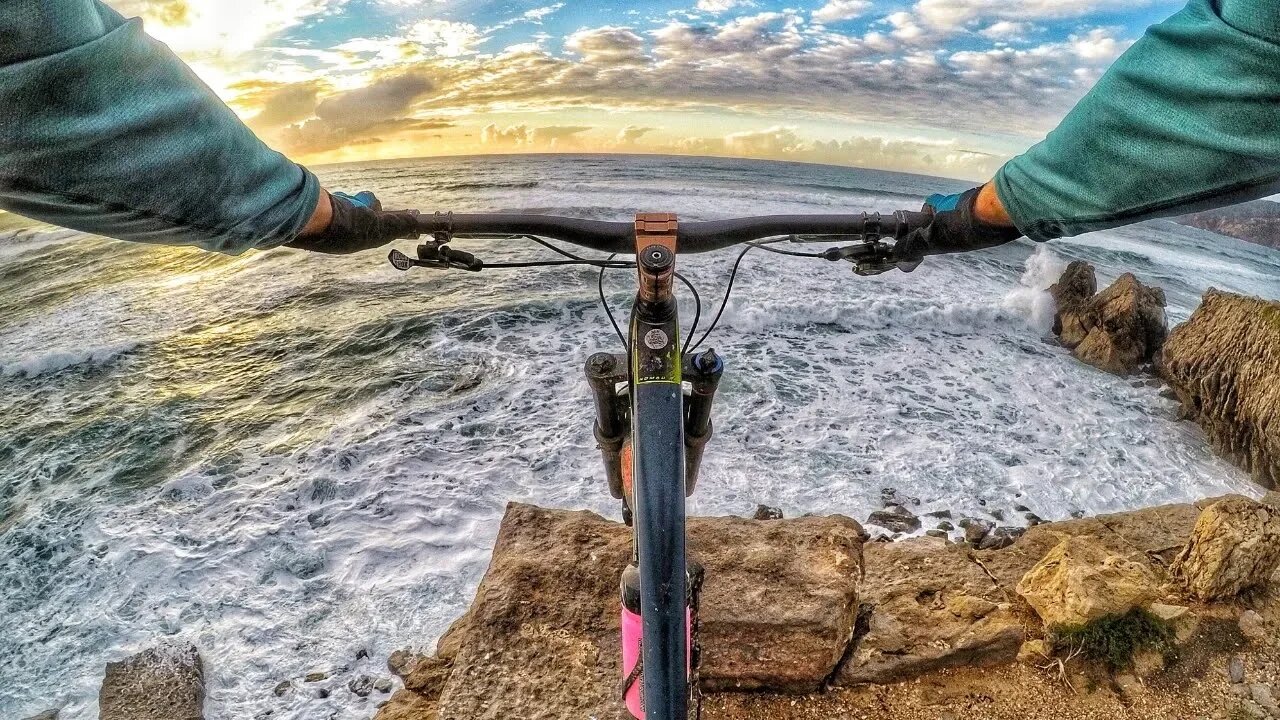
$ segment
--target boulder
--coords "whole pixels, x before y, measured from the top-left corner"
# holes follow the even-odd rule
[[[1131,274],[1126,273],[1089,301],[1080,320],[1088,332],[1074,349],[1074,355],[1079,359],[1102,370],[1120,375],[1131,375],[1144,363],[1150,361],[1163,344],[1168,333],[1165,312],[1166,301],[1163,291],[1158,288],[1144,286]]]
[[[438,706],[436,701],[427,699],[420,695],[406,689],[402,689],[393,694],[391,698],[380,706],[375,720],[438,720]]]
[[[1174,329],[1156,361],[1156,371],[1170,385],[1181,405],[1184,416],[1199,423],[1217,452],[1252,474],[1255,481],[1267,488],[1275,488],[1280,480],[1280,303],[1209,290],[1188,321]]]
[[[1190,594],[1199,600],[1210,601],[1234,597],[1246,590],[1266,584],[1280,563],[1280,509],[1240,496],[1230,496],[1204,509],[1199,516],[1189,542],[1175,560],[1171,569],[1175,577],[1181,580]]]
[[[1046,554],[1017,584],[1016,590],[1033,608],[1047,627],[1080,625],[1104,616],[1124,613],[1136,607],[1146,607],[1159,598],[1159,581],[1147,562],[1115,554],[1089,536],[1066,538]]]
[[[467,614],[440,640],[430,671],[424,659],[401,655],[395,665],[408,685],[417,674],[432,676],[423,688],[433,688],[437,675],[450,665],[436,706],[426,693],[392,700],[378,718],[410,718],[410,702],[437,713],[440,719],[618,717],[621,709],[616,690],[620,677],[618,580],[632,552],[629,529],[591,513],[551,510],[511,503],[504,518],[487,573]],[[815,692],[835,670],[847,648],[858,612],[857,581],[862,571],[862,529],[854,520],[837,516],[761,521],[738,518],[694,518],[688,526],[690,556],[706,569],[699,614],[700,680],[704,688]]]
[[[1092,265],[1083,261],[1072,261],[1057,283],[1049,287],[1049,292],[1054,299],[1056,307],[1053,330],[1065,346],[1073,349],[1081,343],[1089,333],[1083,318],[1089,301],[1098,292],[1095,271]]]
[[[901,505],[891,505],[885,509],[873,512],[868,516],[867,523],[881,527],[896,533],[911,533],[920,529],[922,524],[918,517]]]
[[[866,628],[835,680],[836,685],[880,684],[904,681],[941,668],[1002,664],[1014,661],[1024,640],[1024,624],[1015,615],[1001,589],[960,548],[930,537],[892,543],[868,545],[865,550],[866,575],[862,585],[862,600],[866,609]]]
[[[201,659],[195,647],[188,645],[165,645],[143,651],[122,661],[107,664],[99,699],[99,720],[203,720],[204,686],[204,673]]]

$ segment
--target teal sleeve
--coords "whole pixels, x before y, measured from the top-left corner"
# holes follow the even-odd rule
[[[1019,229],[1033,240],[1045,240],[1251,200],[1280,192],[1280,3],[1275,0],[1193,0],[1186,8],[1151,29],[1116,62],[1046,139],[1003,166],[994,179],[999,197]]]
[[[266,146],[167,47],[144,34],[140,19],[127,20],[95,0],[29,0],[7,4],[0,16],[0,208],[56,225],[120,239],[198,247],[228,253],[280,245],[294,238],[313,213],[321,189],[314,175]]]

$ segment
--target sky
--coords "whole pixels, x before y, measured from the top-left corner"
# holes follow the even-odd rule
[[[662,0],[641,3],[454,0],[106,0],[126,16],[142,16],[146,30],[176,51],[267,143],[303,163],[318,163],[440,155],[523,152],[630,152],[737,156],[831,163],[984,180],[1005,160],[1040,140],[1145,28],[1177,11],[1183,3],[1158,0],[812,0]]]

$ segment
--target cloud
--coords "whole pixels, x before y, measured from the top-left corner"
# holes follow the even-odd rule
[[[405,38],[431,48],[439,56],[452,58],[476,53],[476,48],[486,37],[474,24],[438,19],[426,19],[409,26],[404,32]]]
[[[644,39],[629,28],[610,26],[581,30],[569,36],[565,42],[565,48],[571,52],[581,56],[587,63],[610,65],[641,64],[649,60],[644,53]]]
[[[481,130],[480,141],[483,145],[515,147],[524,146],[545,146],[551,148],[556,148],[576,138],[578,134],[591,130],[591,126],[556,126],[530,127],[524,124],[514,125],[504,129],[491,122]]]
[[[330,7],[330,0],[110,0],[109,4],[126,17],[141,16],[147,32],[187,57],[202,56],[233,56],[251,51],[268,39],[287,29],[301,24],[308,18],[323,12]]]
[[[720,13],[736,7],[753,5],[754,3],[749,0],[698,0],[696,7],[697,9],[705,12]]]
[[[812,13],[813,20],[828,23],[832,23],[857,18],[873,6],[869,0],[831,0],[823,6]]]
[[[635,145],[640,138],[649,133],[653,132],[658,128],[627,125],[620,130],[617,139],[617,143],[621,146],[630,146]]]
[[[979,31],[981,36],[994,40],[1022,40],[1027,35],[1034,30],[1034,26],[1029,23],[1022,22],[998,21]]]
[[[415,101],[435,88],[435,84],[425,76],[417,74],[406,74],[382,79],[368,85],[323,100],[315,109],[316,116],[321,120],[337,128],[356,129],[385,120],[404,116]]]
[[[979,19],[989,19],[1015,21],[1071,18],[1082,17],[1096,12],[1112,10],[1127,10],[1152,4],[1156,0],[919,0],[914,7],[916,14],[927,24],[937,29],[953,31]]]
[[[242,104],[259,107],[260,111],[248,121],[250,126],[256,129],[274,129],[312,117],[318,104],[318,94],[322,86],[318,81],[292,84],[269,83],[264,86],[253,83],[243,83],[233,88],[241,93],[237,99]]]

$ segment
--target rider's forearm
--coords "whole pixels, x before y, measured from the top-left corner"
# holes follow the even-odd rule
[[[1276,132],[1280,99],[1280,3],[1271,0],[1193,0],[1185,9],[1152,29],[1115,63],[1096,86],[1043,142],[1006,164],[993,180],[1002,205],[1019,229],[1034,240],[1046,240],[1255,199],[1280,192],[1280,132]]]
[[[264,145],[167,47],[143,34],[140,20],[127,21],[95,0],[30,0],[0,13],[0,163],[0,208],[58,225],[116,238],[157,243],[193,245],[228,253],[280,245],[297,237],[316,215],[321,188],[314,175]]]

